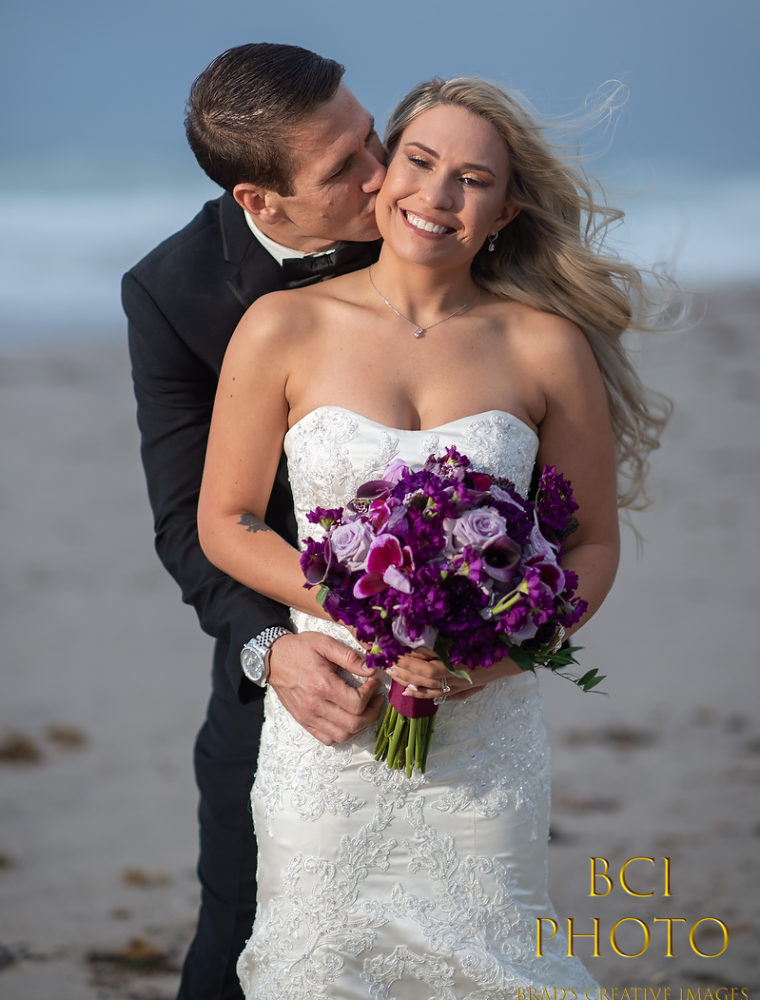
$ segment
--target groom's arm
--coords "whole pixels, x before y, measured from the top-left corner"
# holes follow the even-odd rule
[[[216,373],[189,349],[142,283],[130,272],[123,278],[122,297],[128,320],[129,346],[141,441],[141,452],[154,519],[155,546],[161,562],[179,584],[183,600],[194,607],[204,632],[229,644],[230,653],[226,667],[229,681],[243,701],[261,696],[261,689],[244,678],[238,657],[241,647],[253,636],[273,625],[290,626],[287,609],[235,582],[210,564],[201,551],[197,536],[197,501],[216,386]]]
[[[263,689],[250,682],[243,674],[238,655],[244,643],[273,625],[290,626],[288,609],[234,581],[209,563],[201,551],[197,531],[197,503],[217,379],[215,371],[188,347],[140,281],[128,272],[122,282],[122,299],[128,319],[129,345],[141,440],[141,452],[154,519],[156,550],[162,563],[181,587],[183,600],[194,607],[204,632],[229,644],[226,672],[233,689],[244,702],[263,696]],[[279,638],[269,655],[269,680],[285,706],[303,727],[325,744],[344,742],[376,720],[380,704],[371,700],[377,685],[372,683],[359,690],[349,687],[337,676],[336,665],[366,676],[362,660],[341,643],[325,635],[311,632]]]

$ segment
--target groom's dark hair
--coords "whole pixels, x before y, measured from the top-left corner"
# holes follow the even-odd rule
[[[340,64],[301,47],[272,43],[254,43],[231,48],[216,58],[194,81],[187,104],[185,126],[188,141],[199,164],[210,178],[230,193],[237,183],[251,182],[284,196],[292,193],[293,162],[287,139],[297,125],[321,104],[330,100],[336,92],[346,69]]]

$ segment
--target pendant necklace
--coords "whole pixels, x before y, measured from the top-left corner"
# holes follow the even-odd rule
[[[477,298],[480,293],[480,289],[477,290],[475,294],[462,305],[458,307],[455,311],[427,326],[421,326],[399,311],[380,291],[375,284],[372,275],[371,266],[368,270],[369,281],[372,287],[388,308],[390,308],[398,317],[406,322],[414,328],[413,333],[414,338],[418,339],[423,336],[426,332],[462,313]]]

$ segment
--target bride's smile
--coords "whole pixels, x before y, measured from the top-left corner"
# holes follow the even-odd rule
[[[402,214],[410,226],[427,234],[442,235],[453,233],[455,231],[453,227],[449,227],[443,224],[439,223],[406,210],[402,210]]]

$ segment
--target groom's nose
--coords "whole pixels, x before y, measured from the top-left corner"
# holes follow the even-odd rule
[[[386,171],[387,154],[378,136],[366,146],[364,153],[366,160],[366,166],[367,174],[366,178],[362,183],[362,190],[366,193],[372,193],[378,191],[384,179]]]

